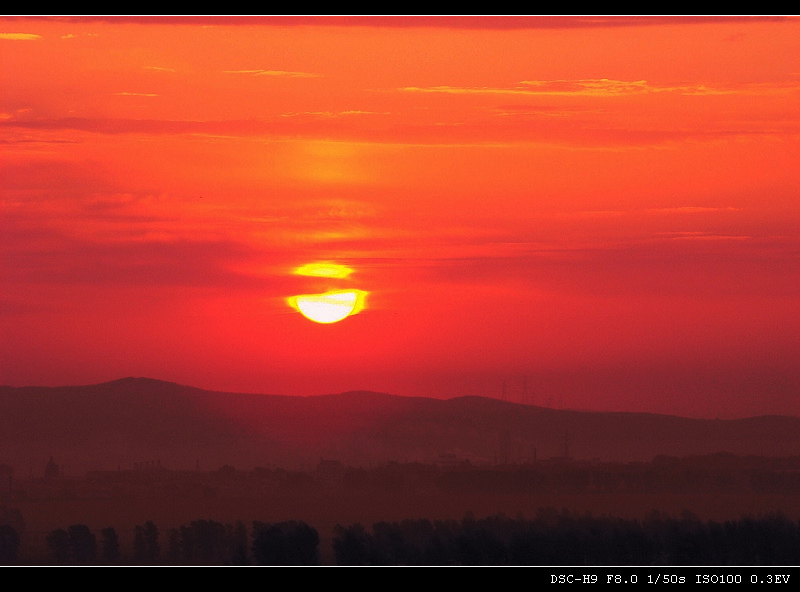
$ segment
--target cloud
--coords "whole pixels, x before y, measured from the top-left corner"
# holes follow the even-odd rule
[[[274,70],[255,69],[253,70],[225,70],[224,73],[235,74],[241,74],[255,76],[284,77],[289,78],[314,78],[321,77],[321,75],[312,73],[292,71]]]
[[[537,118],[546,117],[560,117],[569,116],[582,113],[589,113],[597,110],[590,109],[583,107],[558,105],[560,106],[539,104],[535,105],[514,104],[512,105],[503,105],[493,109],[493,115],[500,117],[533,117]]]
[[[522,80],[517,87],[457,87],[451,86],[415,87],[405,87],[400,90],[412,92],[460,94],[488,94],[511,95],[553,96],[582,96],[607,97],[670,91],[685,94],[709,94],[709,88],[701,86],[656,86],[648,84],[646,80],[632,81],[625,81],[609,79],[584,79],[580,80]]]
[[[21,192],[25,195],[24,202],[29,205],[35,200],[37,195],[46,200],[54,199],[61,204],[65,195],[78,195],[84,192],[114,192],[119,190],[113,179],[94,162],[83,162],[76,164],[55,160],[31,161],[15,163],[10,162],[0,165],[0,176],[3,180],[2,187],[3,196],[7,198],[11,192]]]
[[[724,235],[709,233],[698,231],[675,231],[673,232],[667,232],[657,233],[658,235],[675,240],[693,240],[710,241],[751,240],[755,237],[748,235]]]
[[[0,40],[20,40],[24,41],[41,39],[42,38],[39,34],[17,33],[0,33]]]
[[[697,234],[677,232],[650,240],[626,241],[616,244],[596,244],[581,248],[561,249],[535,243],[489,243],[462,250],[454,247],[440,254],[438,248],[430,248],[431,254],[417,259],[411,254],[405,265],[426,270],[426,275],[435,280],[475,286],[508,282],[538,290],[627,297],[634,295],[656,294],[717,299],[738,296],[786,299],[796,297],[800,290],[796,277],[800,266],[794,243],[771,239],[758,239],[752,236],[703,232]]]
[[[644,213],[653,214],[686,214],[699,213],[722,212],[730,212],[741,211],[741,208],[733,207],[714,207],[692,206],[680,206],[676,207],[656,208],[642,210]]]
[[[292,112],[282,113],[278,116],[287,118],[298,117],[305,117],[325,119],[337,118],[341,117],[357,115],[389,115],[391,112],[381,112],[357,110],[346,110],[342,111],[320,111]]]
[[[37,119],[31,118],[0,118],[0,129],[41,130],[79,130],[92,133],[113,134],[194,134],[251,137],[258,136],[275,139],[292,138],[325,138],[345,142],[414,146],[484,146],[507,147],[531,143],[567,146],[573,149],[638,148],[648,146],[659,146],[692,140],[712,142],[731,138],[762,137],[792,137],[797,135],[796,123],[792,121],[755,129],[744,129],[739,121],[734,129],[631,129],[618,126],[581,125],[580,121],[568,127],[560,123],[561,118],[498,116],[492,113],[491,118],[469,122],[429,122],[419,125],[399,123],[389,126],[384,125],[387,119],[373,115],[388,115],[348,110],[346,111],[282,113],[272,117],[244,120],[183,120],[72,118]],[[118,93],[119,96],[159,96],[154,94]]]
[[[78,35],[70,33],[70,34],[61,35],[61,39],[73,39],[77,38],[81,36],[90,37],[97,37],[100,35],[96,33],[90,33],[78,34]]]
[[[8,281],[63,284],[168,285],[217,286],[243,288],[263,286],[263,280],[234,271],[235,265],[253,257],[253,250],[240,243],[223,240],[179,240],[89,241],[64,236],[57,232],[43,229],[18,229],[13,242],[4,249],[11,260],[5,262],[4,276]]]
[[[570,95],[609,96],[639,94],[651,91],[652,89],[645,80],[633,81],[625,81],[609,79],[586,79],[582,80],[524,80],[519,83],[529,90],[534,94],[551,95]]]
[[[114,95],[119,96],[137,96],[152,97],[156,97],[160,95],[153,93],[131,92],[117,92],[119,93],[114,93]]]
[[[656,93],[675,93],[683,95],[764,94],[796,91],[800,86],[796,83],[764,83],[744,84],[714,87],[702,84],[661,85],[649,83],[645,80],[629,81],[610,79],[586,79],[558,80],[523,80],[515,87],[462,87],[445,85],[426,87],[404,87],[398,90],[409,92],[455,94],[553,96],[615,97]]]
[[[411,92],[457,94],[487,94],[510,95],[553,96],[615,96],[647,93],[656,90],[645,81],[624,81],[605,79],[590,79],[586,80],[529,80],[521,81],[517,87],[459,87],[444,85],[429,87],[405,87],[399,90]]]
[[[154,70],[158,71],[169,72],[176,72],[176,70],[171,68],[162,67],[154,66],[144,66],[144,69]]]

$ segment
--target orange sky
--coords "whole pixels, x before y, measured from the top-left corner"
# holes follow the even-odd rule
[[[730,417],[767,413],[800,413],[800,221],[798,132],[800,125],[800,21],[796,18],[309,18],[137,18],[128,20],[0,18],[0,249],[0,384],[87,384],[134,374],[209,388],[301,395],[363,389],[424,396],[489,395],[523,399],[542,405]],[[314,325],[286,304],[287,295],[346,288],[369,290],[366,310],[337,324]],[[314,261],[336,261],[356,270],[343,280],[292,275],[293,268]]]

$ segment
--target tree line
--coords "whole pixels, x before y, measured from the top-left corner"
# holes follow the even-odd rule
[[[42,559],[55,565],[116,565],[120,564],[163,565],[319,565],[319,536],[317,530],[301,521],[290,521],[275,523],[253,522],[250,533],[243,522],[225,524],[211,520],[195,520],[189,524],[167,530],[165,538],[152,521],[135,526],[132,557],[123,556],[116,530],[112,527],[102,529],[100,543],[87,525],[79,524],[53,530],[46,537],[47,557]],[[17,564],[21,538],[11,525],[0,525],[0,564]]]
[[[768,565],[794,565],[800,563],[800,522],[792,521],[780,514],[722,522],[704,522],[687,512],[677,519],[654,511],[642,521],[603,516],[577,515],[551,509],[540,509],[535,519],[513,519],[500,515],[478,520],[469,515],[460,521],[409,520],[376,523],[369,532],[358,523],[349,527],[337,526],[333,544],[337,565]]]
[[[430,521],[425,519],[375,523],[369,530],[360,524],[334,527],[333,549],[336,565],[793,565],[800,564],[800,523],[778,514],[720,522],[702,521],[687,511],[677,518],[654,511],[641,520],[576,514],[549,508],[539,510],[533,519],[511,518],[501,515],[478,519],[468,514],[461,520]],[[211,520],[197,520],[162,533],[152,521],[135,527],[132,556],[123,556],[116,530],[111,527],[100,530],[100,541],[86,525],[79,524],[51,531],[46,538],[49,562],[58,565],[136,564],[147,565],[316,565],[320,563],[318,530],[301,521],[270,523],[254,521],[249,529],[242,521],[227,525]],[[0,524],[0,564],[17,564],[20,538],[13,525]]]

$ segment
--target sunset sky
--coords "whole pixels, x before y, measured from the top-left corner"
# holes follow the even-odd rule
[[[360,389],[421,396],[485,395],[509,399],[565,408],[644,411],[706,417],[800,412],[800,18],[477,17],[142,18],[0,18],[0,385],[89,384],[140,375],[218,390],[310,395]],[[312,323],[286,302],[290,296],[348,289],[367,291],[364,311],[333,324]],[[338,263],[354,270],[344,278],[294,274],[297,267],[314,262]]]

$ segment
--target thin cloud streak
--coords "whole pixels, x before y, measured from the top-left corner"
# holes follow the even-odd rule
[[[705,129],[698,127],[691,129],[668,129],[669,122],[664,122],[662,129],[636,129],[616,127],[612,125],[581,125],[580,120],[567,127],[556,121],[543,122],[535,119],[517,121],[512,117],[448,125],[437,123],[413,125],[398,123],[391,124],[390,113],[378,113],[354,110],[336,112],[281,113],[265,119],[200,121],[183,120],[85,118],[72,117],[48,119],[20,118],[7,114],[0,119],[0,128],[14,128],[34,130],[74,130],[105,134],[201,134],[213,136],[247,137],[260,136],[277,139],[296,140],[300,138],[320,139],[376,145],[465,147],[478,146],[504,148],[541,143],[589,150],[607,147],[632,149],[685,142],[691,140],[713,142],[732,138],[763,137],[793,137],[800,132],[797,122],[787,122],[764,129],[755,120],[753,129]],[[114,96],[153,98],[163,96],[156,93],[120,92]],[[367,115],[381,115],[379,123],[372,125],[377,118]]]
[[[15,40],[24,41],[37,40],[42,38],[42,36],[37,34],[21,33],[0,33],[0,40]]]
[[[650,84],[646,80],[630,81],[603,79],[588,79],[584,80],[520,80],[520,86],[512,88],[494,87],[461,87],[444,85],[428,87],[419,87],[411,86],[397,89],[408,92],[456,94],[497,95],[564,96],[613,97],[653,93],[675,93],[683,95],[720,95],[741,94],[756,95],[798,91],[800,84],[793,82],[781,83],[747,84],[725,87],[714,87],[700,84],[692,85],[660,85]]]
[[[225,70],[224,73],[231,74],[239,74],[255,76],[281,77],[286,78],[318,78],[322,75],[312,73],[292,71],[256,69],[255,69],[253,70]]]

